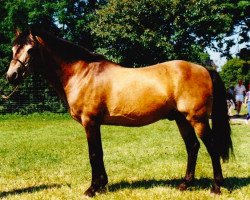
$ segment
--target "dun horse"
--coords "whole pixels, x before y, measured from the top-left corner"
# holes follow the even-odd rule
[[[186,174],[178,189],[185,190],[194,181],[197,156],[200,145],[197,136],[203,141],[211,158],[213,167],[214,181],[211,192],[219,194],[223,178],[220,159],[227,160],[232,149],[229,120],[227,113],[226,94],[223,83],[216,71],[208,70],[201,66],[185,61],[170,61],[143,68],[125,68],[104,58],[100,55],[92,53],[84,48],[53,36],[48,33],[31,29],[17,34],[13,44],[13,58],[7,72],[7,79],[12,84],[17,85],[30,73],[35,71],[41,73],[51,84],[66,104],[72,117],[85,128],[89,151],[89,157],[92,170],[92,179],[90,187],[85,191],[85,195],[93,196],[97,193],[105,191],[108,183],[108,178],[104,167],[100,125],[113,125],[137,127],[149,124],[162,119],[175,120],[185,144],[188,156]],[[209,121],[210,115],[212,119],[212,128],[210,128]]]

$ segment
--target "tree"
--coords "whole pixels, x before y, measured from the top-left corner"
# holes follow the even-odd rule
[[[56,22],[60,28],[61,32],[60,36],[75,43],[83,46],[93,51],[93,41],[90,32],[91,32],[89,26],[88,27],[89,21],[89,14],[92,13],[102,5],[106,3],[106,0],[69,0],[71,1],[65,0],[59,0],[54,7],[56,7],[56,10],[54,14],[54,18],[57,19]]]
[[[240,59],[245,60],[245,61],[250,60],[250,49],[245,48],[241,49],[241,50],[238,55]]]
[[[28,0],[23,1],[15,0],[1,0],[0,13],[0,73],[4,75],[11,59],[11,42],[14,37],[14,33],[16,28],[24,30],[33,25],[41,27],[46,30],[53,33],[58,36],[84,46],[93,50],[90,30],[88,26],[88,14],[92,12],[100,6],[106,3],[106,0],[55,0],[42,0],[44,1]],[[0,113],[11,112],[19,112],[24,113],[49,110],[51,111],[58,112],[65,111],[65,109],[62,105],[52,90],[44,80],[39,76],[35,75],[25,80],[20,87],[20,88],[12,97],[8,102],[0,98]],[[0,87],[2,88],[6,81],[4,76],[0,76]],[[11,91],[11,87],[7,87],[3,88],[7,91]]]
[[[129,0],[110,0],[107,4],[100,9],[93,15],[93,19],[90,25],[97,49],[101,53],[103,53],[112,59],[128,66],[137,65],[146,65],[173,59],[184,59],[201,63],[200,55],[204,53],[206,47],[213,47],[213,41],[222,41],[224,37],[233,34],[235,24],[238,26],[245,20],[247,24],[247,15],[246,11],[250,4],[242,1],[233,1],[225,0],[221,1],[213,0],[207,0],[203,1],[199,0],[192,1],[176,0],[141,0],[137,1]]]
[[[250,22],[250,2],[245,0],[237,0],[235,1],[227,1],[223,2],[222,7],[224,12],[228,13],[229,16],[230,14],[230,21],[229,21],[231,25],[229,26],[228,31],[220,35],[217,40],[220,50],[223,54],[222,55],[227,57],[228,58],[232,58],[232,56],[230,52],[230,48],[235,45],[235,38],[230,36],[234,35],[238,35],[237,41],[236,39],[237,44],[248,43],[250,38],[249,32]]]
[[[226,64],[223,66],[221,71],[220,74],[227,88],[233,85],[236,85],[239,79],[242,79],[246,86],[250,81],[250,63],[249,61],[245,61],[238,58],[235,58],[228,60]]]
[[[214,41],[217,41],[220,48],[226,43],[228,47],[234,43],[229,40],[224,40],[225,36],[229,36],[238,31],[241,38],[240,42],[248,41],[249,19],[249,2],[237,0],[155,0],[108,0],[45,0],[41,1],[31,0],[1,0],[0,13],[0,73],[3,74],[8,66],[11,59],[11,42],[14,37],[14,32],[16,28],[24,30],[31,25],[37,25],[53,33],[57,36],[62,37],[73,42],[104,54],[110,59],[126,66],[142,66],[173,59],[184,59],[200,63],[206,65],[210,60],[204,47],[213,47]],[[35,76],[26,80],[16,94],[9,102],[5,102],[0,98],[0,110],[24,112],[48,110],[52,109],[53,111],[62,110],[54,94],[51,96],[52,91],[43,80],[41,77]],[[0,80],[1,87],[6,82],[5,78],[1,75]],[[42,104],[34,104],[31,102],[42,102]],[[28,104],[23,104],[24,99]],[[11,90],[7,86],[5,90]],[[36,88],[40,88],[38,93]]]

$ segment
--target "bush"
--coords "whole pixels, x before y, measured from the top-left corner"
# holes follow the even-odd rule
[[[245,61],[238,58],[234,58],[230,60],[222,67],[222,72],[221,70],[220,74],[227,88],[233,85],[236,85],[239,79],[242,79],[246,85],[249,83],[250,79],[250,63],[249,61]]]

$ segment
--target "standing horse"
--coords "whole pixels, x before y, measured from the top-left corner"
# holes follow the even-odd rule
[[[175,120],[185,144],[188,156],[186,174],[182,182],[179,186],[179,190],[185,190],[194,180],[197,157],[200,146],[197,136],[203,141],[211,158],[214,176],[214,183],[210,192],[219,194],[223,178],[220,159],[227,160],[232,149],[229,120],[227,113],[226,94],[223,83],[216,71],[209,71],[204,67],[185,61],[171,61],[148,67],[134,69],[122,67],[106,59],[100,55],[92,53],[84,48],[53,36],[48,33],[32,29],[16,35],[13,45],[13,58],[7,72],[7,78],[10,83],[17,85],[31,72],[37,71],[47,79],[67,105],[71,116],[85,128],[89,151],[89,157],[92,170],[92,179],[90,187],[85,191],[85,195],[93,197],[96,193],[105,191],[108,180],[104,165],[100,128],[101,125],[110,125],[129,126],[133,127],[146,125],[162,119]],[[210,114],[212,119],[212,128],[210,128],[209,121]]]

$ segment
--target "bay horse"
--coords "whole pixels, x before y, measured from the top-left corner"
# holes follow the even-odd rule
[[[108,60],[104,56],[93,53],[82,47],[56,37],[49,33],[32,28],[17,34],[13,43],[13,57],[6,75],[10,84],[17,85],[32,72],[37,72],[43,75],[54,88],[67,106],[71,116],[85,128],[92,174],[91,186],[83,193],[91,198],[98,193],[105,192],[108,182],[108,177],[104,166],[100,127],[102,125],[112,125],[136,127],[146,125],[162,119],[175,120],[185,144],[187,152],[187,165],[185,177],[179,186],[179,190],[185,190],[193,183],[195,176],[195,170],[198,152],[200,145],[198,138],[202,140],[211,158],[213,168],[214,182],[211,189],[212,193],[220,194],[223,178],[220,159],[228,160],[231,151],[233,152],[229,119],[227,112],[226,93],[224,85],[218,73],[196,64],[180,60],[170,61],[142,68],[126,68]],[[211,115],[212,121],[212,127],[210,128],[209,119]]]

